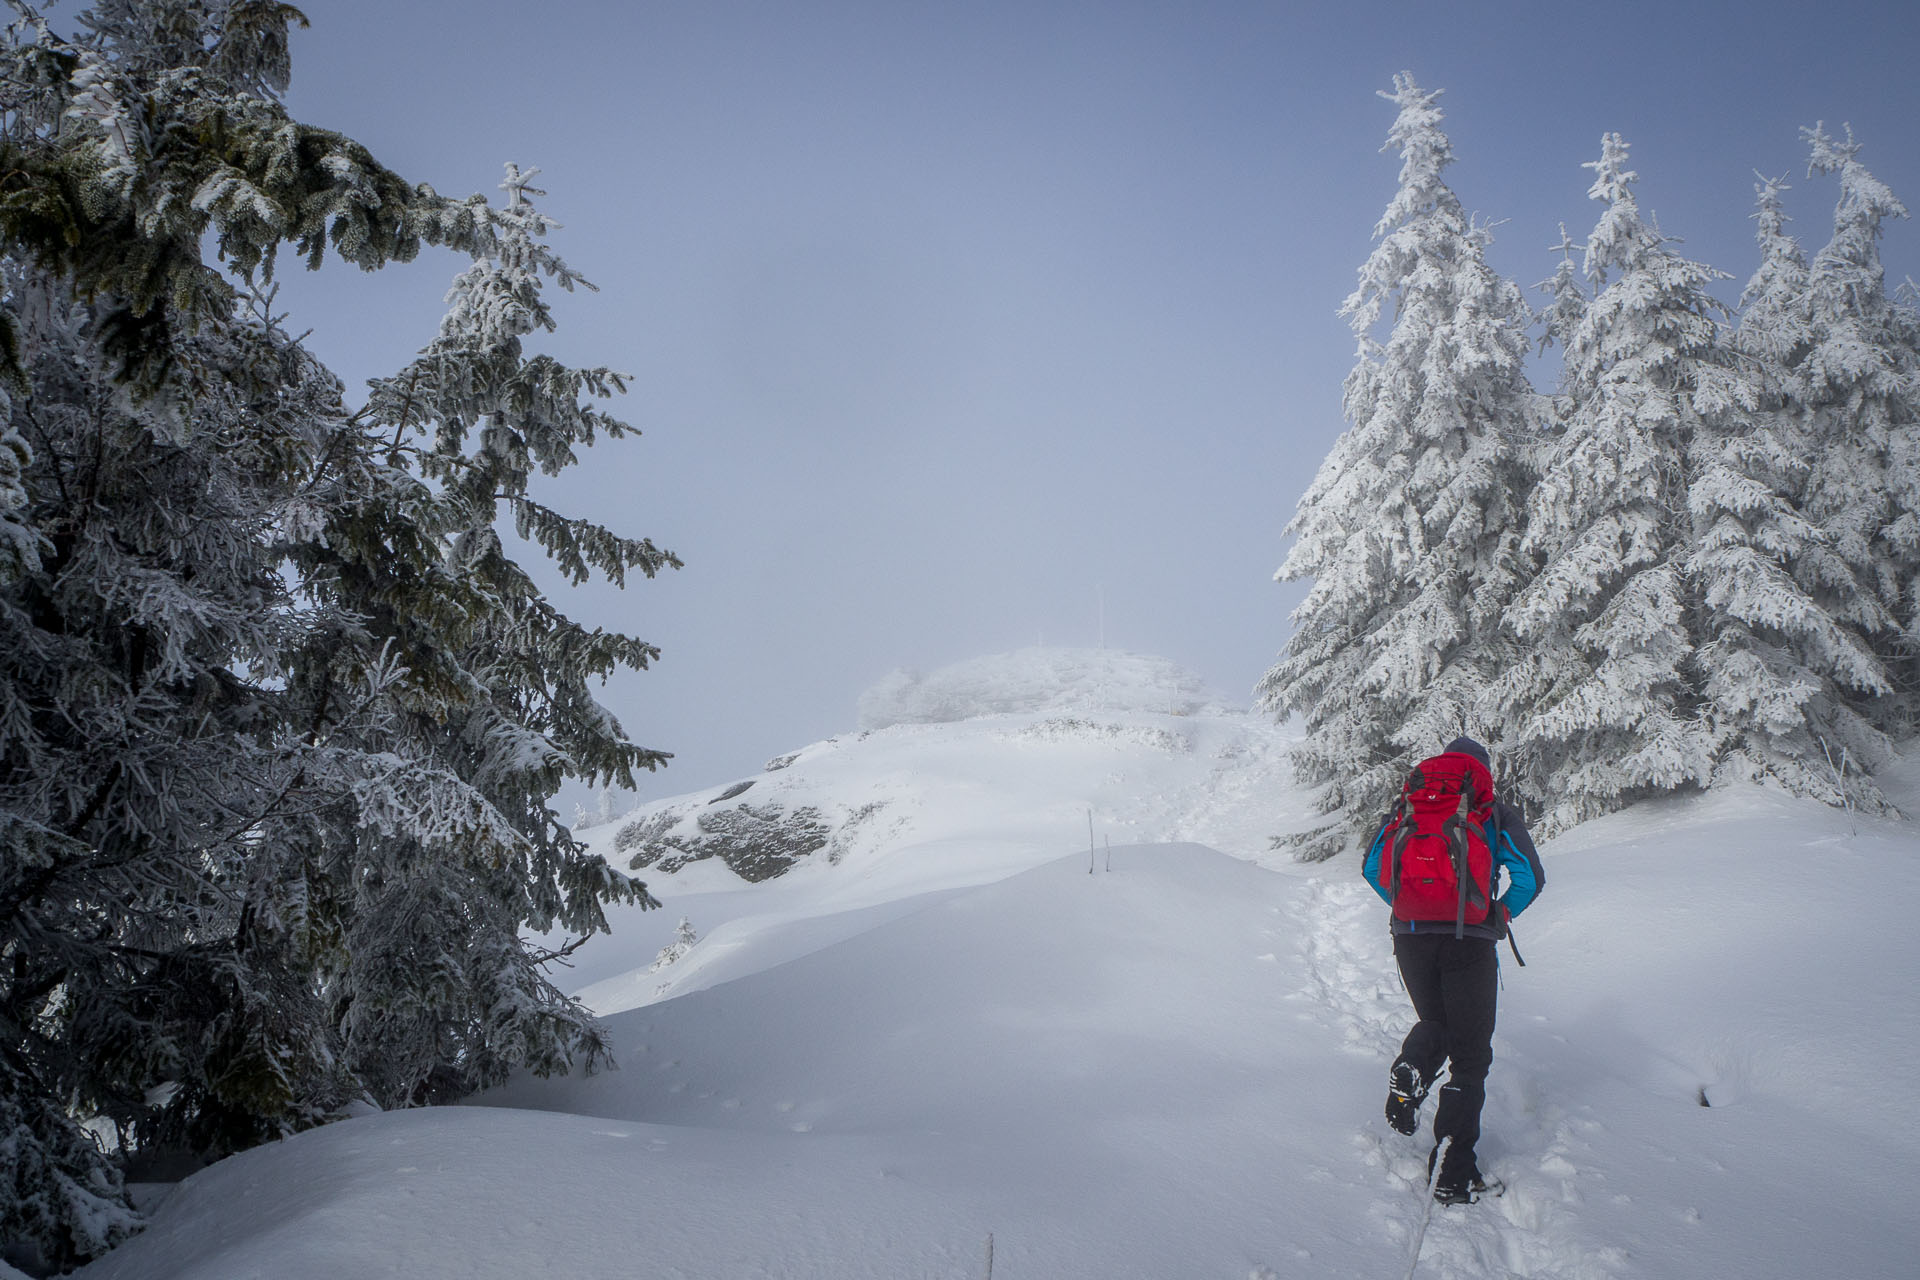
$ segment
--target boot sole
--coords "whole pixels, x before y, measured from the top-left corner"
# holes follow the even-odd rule
[[[1415,1093],[1403,1087],[1410,1082],[1401,1080],[1401,1075],[1413,1076],[1411,1067],[1390,1072],[1390,1089],[1384,1113],[1391,1128],[1402,1135],[1411,1136],[1417,1132],[1419,1125],[1419,1111],[1426,1095],[1424,1091]]]

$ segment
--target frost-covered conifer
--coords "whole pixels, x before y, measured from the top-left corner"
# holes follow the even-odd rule
[[[176,1147],[209,1157],[321,1120],[368,1092],[393,1105],[453,1095],[519,1064],[541,1071],[598,1056],[604,1046],[584,1009],[552,988],[521,932],[604,928],[602,902],[645,899],[644,887],[585,853],[549,808],[563,777],[620,782],[661,757],[630,742],[589,691],[595,678],[653,657],[643,642],[579,627],[540,596],[493,531],[496,503],[571,576],[655,571],[672,557],[546,508],[529,492],[532,469],[561,470],[581,443],[625,429],[593,406],[619,379],[522,350],[521,338],[551,324],[540,288],[579,282],[540,242],[545,226],[513,178],[506,208],[441,197],[382,168],[352,140],[290,120],[274,95],[286,84],[286,6],[264,0],[100,0],[69,41],[26,11],[0,44],[0,408],[0,1028],[0,1238],[56,1267],[101,1252],[133,1226],[114,1169],[76,1121],[94,1116],[135,1148]],[[329,248],[364,268],[410,257],[426,242],[471,255],[442,335],[359,413],[271,313],[271,274],[282,245],[317,264]]]
[[[259,1140],[341,1101],[346,1084],[334,1075],[317,1003],[275,936],[247,927],[246,907],[275,834],[276,794],[290,783],[292,765],[277,743],[285,696],[273,680],[314,618],[292,598],[268,538],[304,439],[295,420],[249,408],[259,392],[248,326],[237,317],[170,345],[176,377],[201,385],[189,409],[171,397],[142,402],[127,396],[110,343],[112,302],[89,303],[35,265],[8,254],[0,268],[24,370],[11,421],[36,446],[22,477],[35,556],[0,592],[0,932],[9,962],[0,973],[0,1055],[26,1116],[72,1118],[74,1108],[139,1130],[138,1141],[220,1151]],[[38,1245],[55,1264],[109,1244],[127,1220],[78,1198],[0,1200],[0,1232]],[[114,1183],[83,1136],[41,1132],[0,1143],[1,1191],[55,1152],[70,1185],[97,1189]],[[149,1090],[174,1085],[165,1106],[148,1106]],[[91,1150],[96,1168],[69,1163]]]
[[[1541,329],[1538,349],[1543,353],[1553,346],[1564,351],[1586,315],[1591,298],[1579,272],[1576,256],[1584,248],[1573,241],[1562,223],[1559,242],[1551,248],[1561,256],[1552,276],[1535,287],[1548,295],[1548,304],[1537,314]],[[1531,435],[1526,450],[1528,476],[1537,477],[1549,466],[1572,409],[1570,399],[1563,393],[1543,398],[1536,429]],[[1529,579],[1539,566],[1528,558],[1521,572]]]
[[[682,917],[678,923],[674,940],[658,952],[648,972],[656,972],[675,963],[693,949],[699,939],[688,918]]]
[[[388,653],[404,653],[410,675],[395,686],[385,720],[358,745],[381,765],[355,781],[362,811],[380,815],[358,841],[340,887],[360,900],[345,917],[344,966],[326,986],[341,1015],[347,1065],[388,1106],[461,1095],[523,1065],[543,1072],[604,1055],[602,1035],[584,1007],[559,996],[519,938],[521,930],[604,931],[603,900],[651,902],[643,887],[587,851],[560,822],[549,801],[568,775],[631,787],[635,768],[654,768],[664,757],[631,743],[592,695],[590,684],[621,666],[644,668],[658,651],[630,637],[583,628],[555,610],[505,550],[495,526],[497,505],[577,583],[595,571],[617,583],[678,563],[669,553],[543,506],[528,491],[535,469],[556,474],[600,434],[616,438],[630,430],[593,403],[623,385],[608,369],[576,370],[524,349],[525,337],[554,327],[540,285],[583,283],[542,242],[550,222],[533,206],[529,177],[509,165],[506,208],[485,212],[495,236],[454,284],[439,336],[397,375],[374,383],[353,450],[375,468],[404,460],[411,475],[352,486],[377,500],[349,505],[294,557],[320,596],[363,623],[331,638],[312,664],[326,682],[344,659],[373,671]]]
[[[1818,126],[1804,131],[1811,151],[1811,172],[1838,176],[1840,191],[1831,240],[1815,257],[1808,274],[1809,350],[1798,366],[1798,390],[1804,401],[1814,464],[1803,497],[1807,516],[1824,531],[1862,589],[1826,602],[1829,611],[1872,643],[1893,677],[1895,692],[1866,706],[1878,726],[1900,736],[1914,732],[1920,709],[1920,455],[1920,360],[1909,316],[1888,297],[1878,247],[1885,219],[1908,216],[1905,206],[1857,159],[1860,146],[1851,136],[1837,140]]]
[[[1695,527],[1687,567],[1705,606],[1699,664],[1704,710],[1716,758],[1716,776],[1765,780],[1836,803],[1844,798],[1828,757],[1845,749],[1853,760],[1872,763],[1886,752],[1884,740],[1851,704],[1890,691],[1884,669],[1869,647],[1840,617],[1858,611],[1852,603],[1835,612],[1832,602],[1858,600],[1859,585],[1825,533],[1808,520],[1798,505],[1815,447],[1807,432],[1800,369],[1811,348],[1807,260],[1788,231],[1781,199],[1783,181],[1762,179],[1756,216],[1761,262],[1743,294],[1741,323],[1730,340],[1752,393],[1739,412],[1706,417],[1696,434],[1689,504]]]
[[[1549,462],[1532,493],[1525,549],[1542,565],[1506,614],[1516,645],[1496,695],[1515,734],[1508,757],[1514,785],[1553,829],[1617,807],[1640,795],[1708,780],[1712,747],[1699,719],[1698,695],[1691,685],[1696,605],[1684,562],[1688,548],[1688,458],[1702,420],[1740,411],[1744,390],[1725,365],[1707,285],[1718,273],[1677,256],[1638,209],[1624,141],[1608,134],[1589,195],[1607,206],[1587,242],[1586,271],[1600,290],[1566,338],[1563,390],[1569,408]]]
[[[1794,398],[1790,380],[1803,363],[1812,345],[1808,262],[1798,239],[1789,233],[1782,194],[1790,189],[1784,178],[1759,177],[1754,215],[1760,262],[1741,294],[1739,326],[1731,342],[1736,351],[1755,362],[1771,384],[1770,397],[1784,401]]]
[[[32,450],[16,429],[9,422],[0,428],[0,585],[38,564],[38,540],[30,525],[22,517],[29,500],[24,475],[32,460]],[[10,397],[4,388],[0,388],[0,415],[11,416]]]
[[[1541,349],[1556,345],[1564,350],[1586,314],[1589,298],[1580,278],[1575,255],[1583,247],[1573,242],[1564,224],[1560,224],[1561,239],[1553,248],[1562,256],[1552,276],[1537,287],[1549,296],[1549,304],[1539,312],[1542,330]]]
[[[1486,266],[1487,228],[1470,220],[1441,175],[1453,157],[1436,98],[1403,73],[1384,96],[1399,109],[1386,146],[1402,156],[1399,189],[1374,231],[1378,241],[1342,311],[1358,338],[1359,360],[1346,381],[1344,408],[1350,425],[1323,464],[1287,530],[1297,539],[1277,577],[1314,579],[1281,661],[1264,678],[1257,691],[1263,709],[1302,715],[1308,733],[1294,760],[1301,780],[1322,788],[1319,804],[1334,821],[1301,843],[1303,857],[1329,857],[1378,815],[1410,764],[1462,731],[1483,731],[1473,708],[1501,658],[1494,645],[1499,619],[1516,586],[1522,438],[1534,400],[1523,371],[1528,313],[1517,288]],[[1375,335],[1383,319],[1391,323],[1384,342]]]

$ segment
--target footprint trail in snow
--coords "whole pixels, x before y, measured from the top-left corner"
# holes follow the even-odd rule
[[[1479,1153],[1484,1170],[1507,1183],[1506,1194],[1475,1205],[1436,1210],[1425,1235],[1416,1274],[1434,1277],[1516,1276],[1536,1280],[1615,1280],[1626,1261],[1623,1252],[1588,1239],[1579,1218],[1584,1186],[1605,1183],[1599,1174],[1577,1172],[1598,1124],[1567,1112],[1498,1031]],[[1293,917],[1291,933],[1306,981],[1300,992],[1340,1046],[1355,1055],[1357,1069],[1377,1073],[1384,1099],[1386,1071],[1414,1018],[1394,965],[1391,943],[1378,898],[1356,875],[1348,882],[1329,876],[1308,879],[1286,909]],[[1431,1145],[1431,1107],[1422,1112],[1422,1132],[1407,1138],[1391,1131],[1380,1113],[1357,1118],[1352,1157],[1378,1191],[1370,1216],[1384,1234],[1410,1248],[1425,1209],[1426,1157]]]

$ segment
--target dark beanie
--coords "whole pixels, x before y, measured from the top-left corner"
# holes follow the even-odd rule
[[[1472,756],[1490,769],[1491,765],[1490,755],[1487,749],[1477,741],[1463,735],[1451,741],[1445,748],[1445,753],[1464,753]]]

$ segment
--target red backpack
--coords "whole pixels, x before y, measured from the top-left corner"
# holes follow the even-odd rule
[[[1472,755],[1452,751],[1423,761],[1408,774],[1401,798],[1383,830],[1381,878],[1390,891],[1394,916],[1405,921],[1451,921],[1459,938],[1465,925],[1483,923],[1490,911],[1493,861],[1488,835],[1494,799],[1492,777],[1487,767]]]

